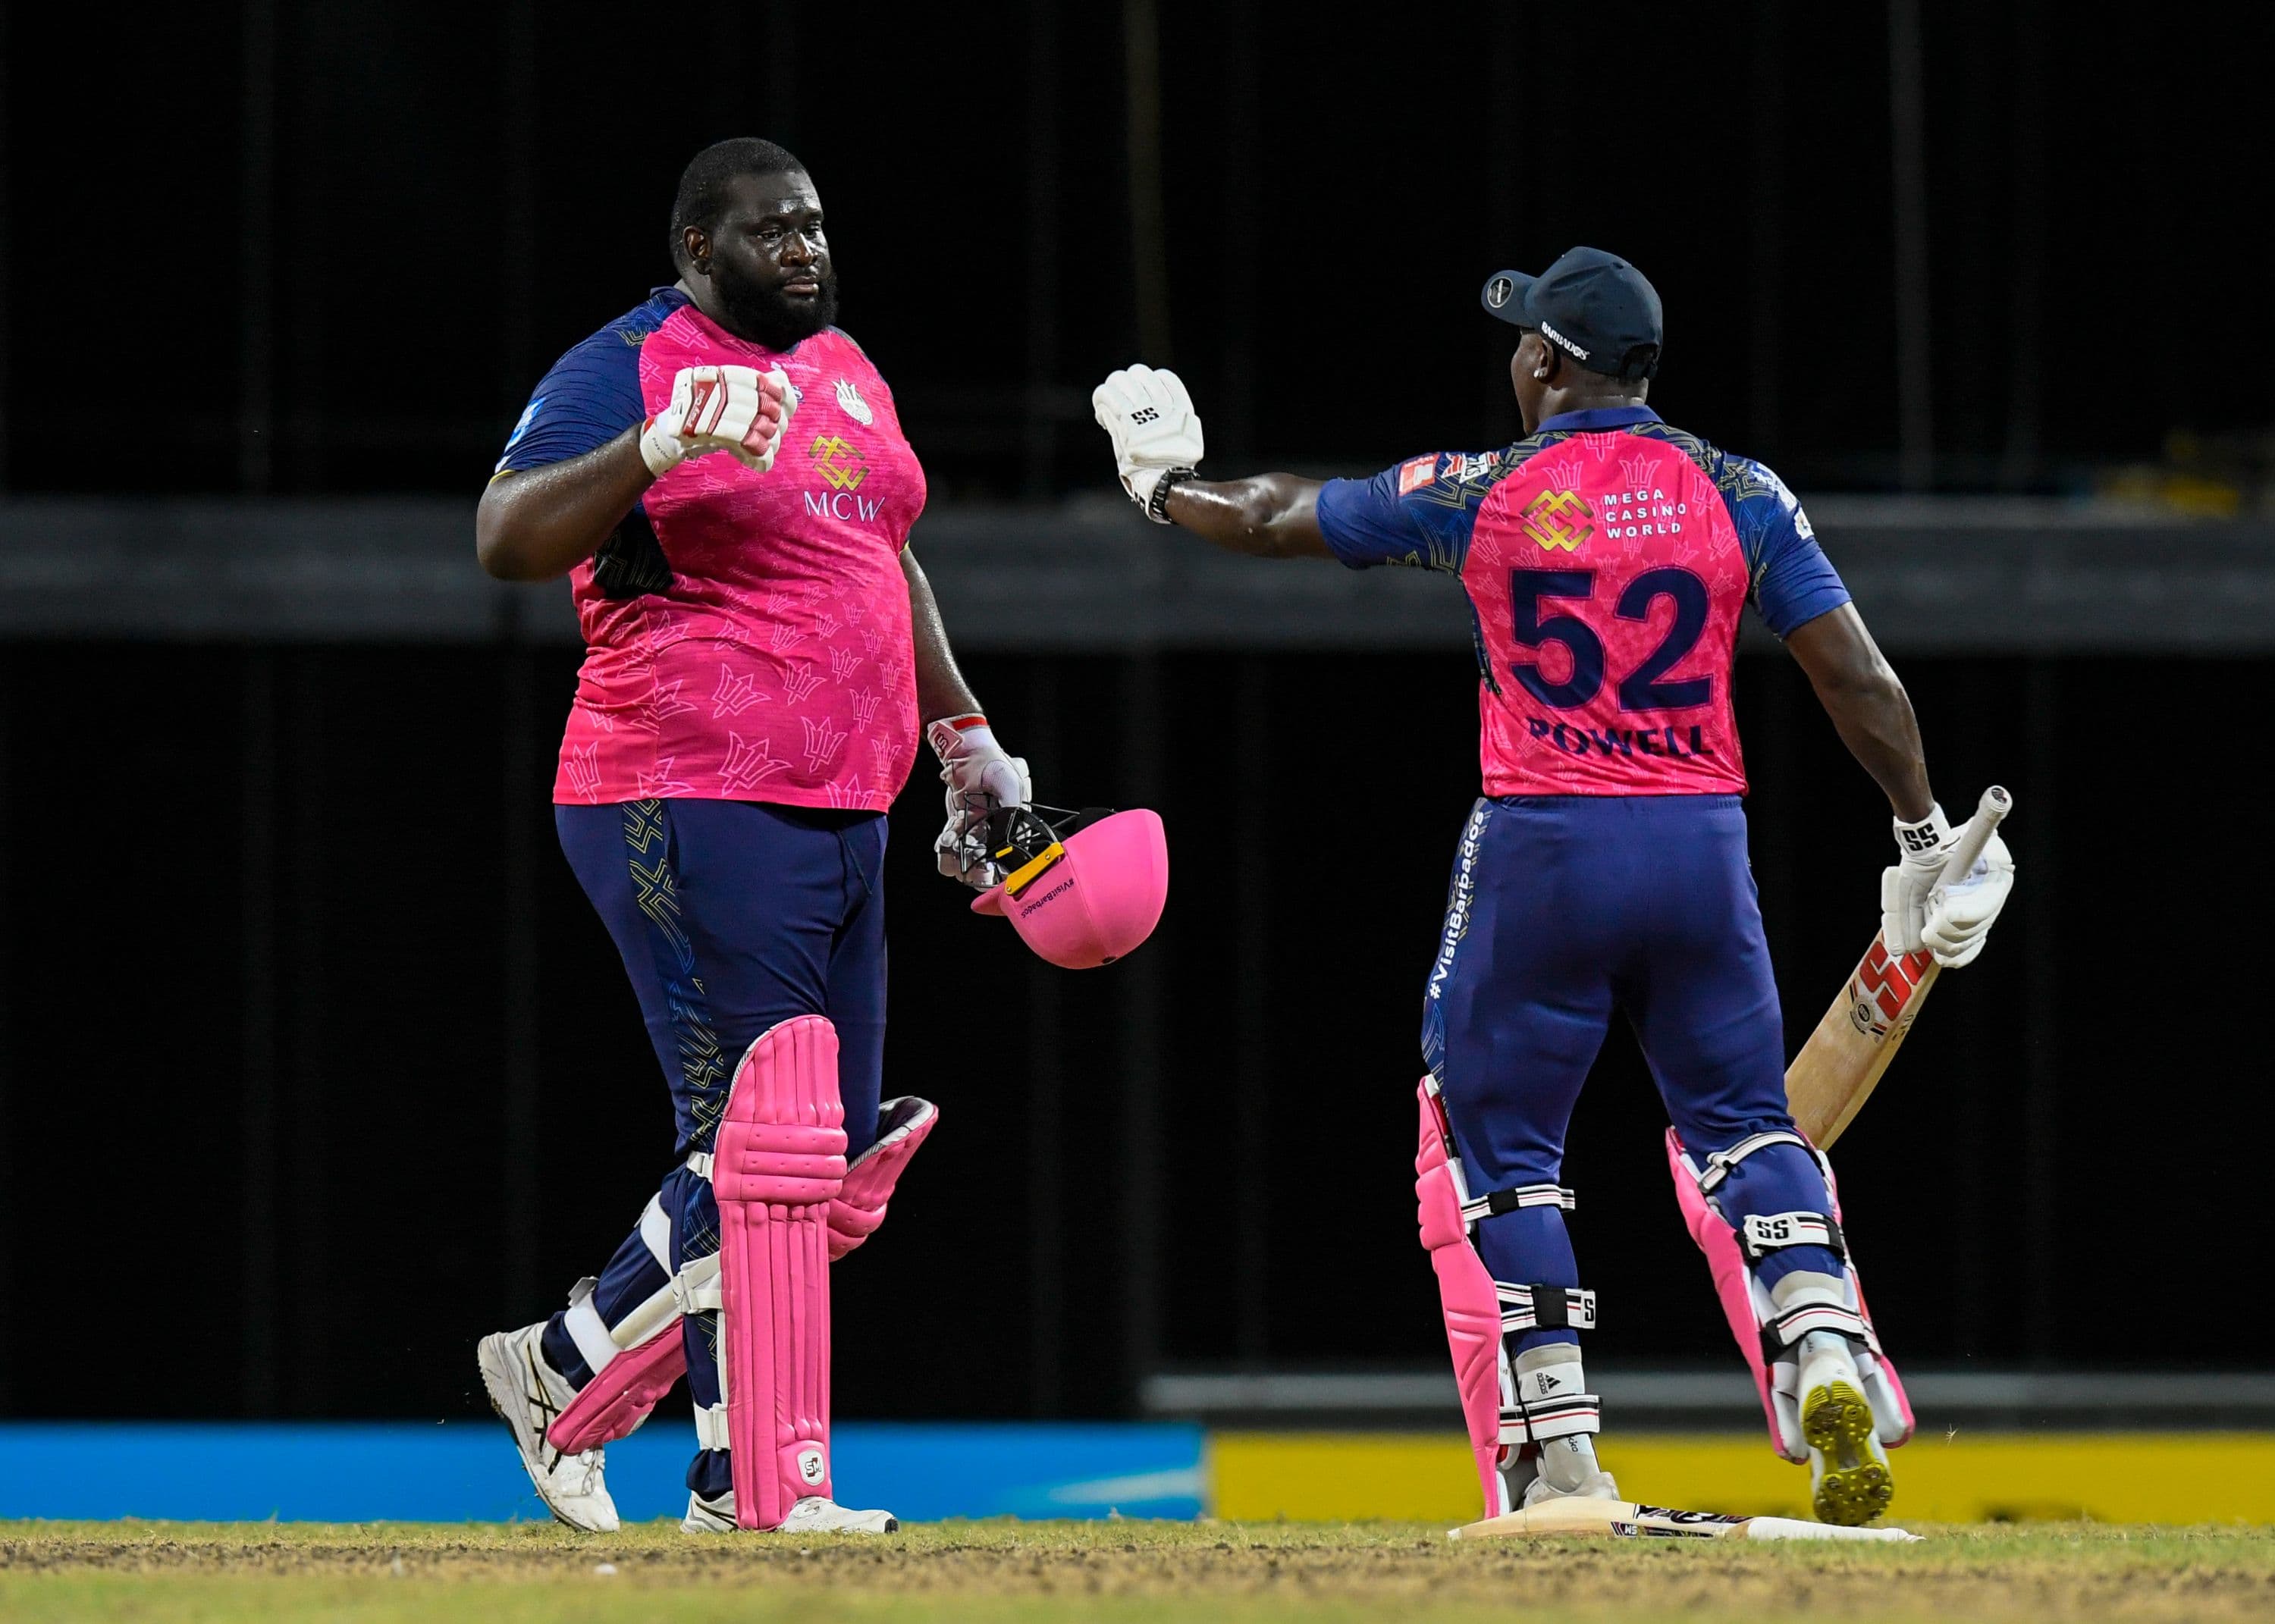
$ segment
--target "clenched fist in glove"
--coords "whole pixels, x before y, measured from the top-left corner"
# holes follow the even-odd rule
[[[686,458],[724,450],[747,467],[761,472],[769,470],[797,401],[797,392],[779,366],[762,374],[749,366],[729,365],[685,367],[676,373],[670,398],[664,409],[645,422],[639,443],[641,455],[651,472],[660,478]]]
[[[1183,479],[1190,478],[1204,452],[1203,427],[1183,384],[1173,372],[1137,365],[1111,374],[1092,393],[1094,416],[1112,438],[1121,483],[1131,497],[1155,523],[1170,523],[1163,509],[1169,490]]]
[[[935,843],[939,872],[979,890],[999,882],[1004,877],[988,857],[982,827],[988,815],[1001,806],[1025,806],[1032,799],[1032,782],[1025,760],[1008,755],[998,744],[983,716],[966,715],[934,721],[928,725],[926,736],[942,764],[941,777],[946,787],[947,824]]]
[[[1945,882],[1944,868],[1965,829],[1952,830],[1939,804],[1916,824],[1895,820],[1894,831],[1901,854],[1898,865],[1884,870],[1882,883],[1882,934],[1890,955],[1926,950],[1944,967],[1961,967],[1974,961],[2012,890],[2015,865],[2003,840],[1993,833],[1969,872]]]

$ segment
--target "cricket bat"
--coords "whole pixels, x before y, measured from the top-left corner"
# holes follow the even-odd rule
[[[1861,1109],[1907,1036],[1941,970],[1927,951],[1892,956],[1877,933],[1870,948],[1793,1061],[1785,1076],[1789,1107],[1799,1130],[1821,1149],[1830,1147]],[[2008,791],[1995,785],[1986,789],[1944,869],[1941,882],[1955,881],[1971,868],[1999,822],[2013,810]]]
[[[1607,1537],[1623,1538],[1704,1538],[1763,1540],[1848,1540],[1893,1543],[1917,1543],[1921,1537],[1896,1527],[1848,1527],[1769,1516],[1745,1517],[1659,1507],[1607,1499],[1553,1499],[1536,1506],[1451,1530],[1452,1538]]]

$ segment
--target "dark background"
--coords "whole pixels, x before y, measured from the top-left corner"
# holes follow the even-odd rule
[[[824,197],[845,291],[844,321],[892,381],[940,499],[1097,486],[1087,391],[1106,369],[1143,356],[1186,373],[1219,453],[1347,465],[1512,435],[1504,341],[1475,303],[1493,268],[1540,266],[1576,241],[1622,252],[1651,274],[1671,311],[1664,409],[1700,433],[1769,457],[1799,487],[1871,488],[1896,481],[1901,334],[1928,359],[1936,480],[1954,488],[2057,485],[2105,459],[2155,457],[2168,434],[2264,427],[2274,344],[2257,220],[2263,67],[2275,52],[2275,14],[2261,8],[1918,4],[1923,168],[1916,186],[1929,319],[1900,323],[1888,8],[1756,3],[1594,14],[1536,4],[1345,6],[1221,0],[895,8],[861,17],[777,4],[715,7],[685,26],[606,6],[465,0],[250,0],[147,11],[92,49],[71,48],[54,11],[8,8],[6,468],[19,490],[474,490],[548,360],[669,277],[665,225],[679,168],[707,140],[763,132],[804,155]],[[1159,176],[1161,232],[1135,249],[1128,39],[1137,31],[1158,47]],[[94,381],[157,373],[169,432],[130,457],[82,425]]]
[[[1138,355],[1185,373],[1221,463],[1368,469],[1417,449],[1508,438],[1507,342],[1474,306],[1484,276],[1588,240],[1636,258],[1671,310],[1665,412],[1822,491],[2090,493],[2126,476],[2245,471],[2210,499],[2249,506],[2275,348],[2254,223],[2267,15],[2171,10],[2121,34],[2052,4],[1920,7],[1922,154],[1909,214],[1892,133],[1891,11],[1878,7],[1400,6],[1394,16],[1266,4],[897,10],[886,20],[772,6],[720,11],[684,31],[619,8],[252,3],[142,16],[87,50],[19,5],[5,10],[0,454],[18,495],[474,495],[543,366],[667,275],[663,227],[676,170],[707,139],[763,132],[805,155],[828,207],[851,329],[892,380],[938,502],[1050,499],[1106,481],[1089,386]],[[670,1159],[668,1101],[609,947],[553,847],[545,794],[575,654],[549,648],[23,641],[0,645],[0,1377],[7,1415],[457,1415],[473,1408],[473,1340],[542,1313],[616,1243]],[[1179,880],[1161,933],[1124,965],[1077,976],[1040,967],[929,872],[938,802],[922,774],[893,815],[894,1006],[887,1088],[938,1099],[945,1116],[873,1244],[840,1274],[840,1408],[859,1415],[1113,1415],[1163,1365],[1431,1363],[1443,1347],[1410,1202],[1418,994],[1475,767],[1473,671],[1465,654],[1334,652],[970,656],[998,728],[1075,800],[1151,800],[1168,820]],[[2261,956],[2248,932],[2275,901],[2260,815],[2226,787],[2253,772],[2275,690],[2266,661],[2023,656],[1903,660],[1947,804],[1997,778],[2015,790],[2022,888],[1983,963],[1948,979],[1840,1160],[1851,1230],[1891,1348],[1928,1365],[2217,1362],[2235,1340],[2174,1335],[2147,1303],[2222,1301],[2265,1235],[2246,1160],[2274,1125],[2254,1040]],[[1757,872],[1796,1045],[1871,935],[1886,812],[1780,654],[1740,661]],[[1659,1113],[1630,1039],[1615,1031],[1572,1134],[1576,1235],[1608,1363],[1732,1362],[1711,1291],[1664,1182]],[[1131,51],[1158,57],[1159,170],[1150,151]],[[72,1380],[58,1348],[147,1375]],[[110,433],[120,401],[146,402],[158,434]]]

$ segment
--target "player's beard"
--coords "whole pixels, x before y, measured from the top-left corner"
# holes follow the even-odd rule
[[[834,324],[838,308],[837,281],[834,268],[818,274],[820,292],[811,300],[793,301],[774,288],[718,278],[715,286],[730,329],[740,336],[775,351],[785,351]]]

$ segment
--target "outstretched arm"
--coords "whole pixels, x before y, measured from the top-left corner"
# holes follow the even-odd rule
[[[1906,825],[1928,820],[1934,807],[1916,719],[1906,691],[1852,604],[1844,604],[1797,627],[1787,638],[1787,646],[1808,676],[1818,699],[1847,747],[1887,796],[1896,817]]]
[[[1269,473],[1237,480],[1207,481],[1192,479],[1175,484],[1168,494],[1163,510],[1169,521],[1225,549],[1256,556],[1274,558],[1333,556],[1318,526],[1315,504],[1321,482],[1283,473]]]
[[[1316,500],[1321,483],[1279,472],[1227,481],[1201,480],[1194,472],[1204,450],[1204,428],[1183,382],[1173,372],[1138,365],[1113,373],[1092,394],[1094,415],[1113,441],[1121,481],[1130,497],[1154,521],[1179,525],[1228,550],[1264,557],[1332,556],[1316,520]]]

